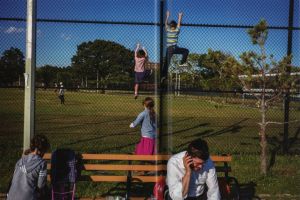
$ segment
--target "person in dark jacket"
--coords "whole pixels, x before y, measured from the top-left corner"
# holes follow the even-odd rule
[[[46,185],[47,179],[47,164],[43,157],[46,151],[49,149],[50,145],[47,138],[42,135],[35,135],[32,139],[30,145],[30,149],[26,150],[23,155],[21,159],[16,162],[15,168],[13,177],[10,188],[8,193],[7,200],[37,200]]]

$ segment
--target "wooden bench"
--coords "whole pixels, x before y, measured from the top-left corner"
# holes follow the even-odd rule
[[[81,176],[79,181],[106,182],[122,182],[126,183],[126,199],[129,199],[131,196],[130,192],[132,183],[136,182],[145,183],[154,183],[160,180],[165,178],[167,168],[166,164],[171,155],[141,155],[119,154],[81,154],[81,157],[83,165]],[[229,177],[228,174],[231,170],[231,168],[228,163],[232,161],[232,157],[227,155],[225,156],[211,156],[211,159],[215,162],[217,173],[224,173],[224,177]],[[51,154],[45,154],[44,159],[49,160],[51,159]],[[47,168],[50,169],[50,161]],[[49,175],[48,177],[49,181],[50,179]]]

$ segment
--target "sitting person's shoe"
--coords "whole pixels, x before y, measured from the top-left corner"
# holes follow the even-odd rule
[[[188,67],[188,63],[184,63],[182,64],[177,65],[180,67]]]
[[[159,82],[164,83],[167,78],[164,76],[162,78],[161,76],[161,81]]]

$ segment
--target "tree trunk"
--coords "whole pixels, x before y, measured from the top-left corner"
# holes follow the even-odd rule
[[[266,110],[264,94],[263,93],[263,97],[261,103],[261,108],[262,120],[260,126],[260,137],[261,155],[261,173],[264,175],[268,174],[267,173],[267,145],[266,128]]]
[[[266,128],[265,125],[261,125],[260,128],[260,137],[261,153],[261,173],[264,175],[268,174],[267,173],[267,141],[266,137],[265,128]]]

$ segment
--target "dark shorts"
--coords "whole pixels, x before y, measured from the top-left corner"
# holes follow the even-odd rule
[[[142,83],[145,76],[145,72],[135,72],[135,83]]]

